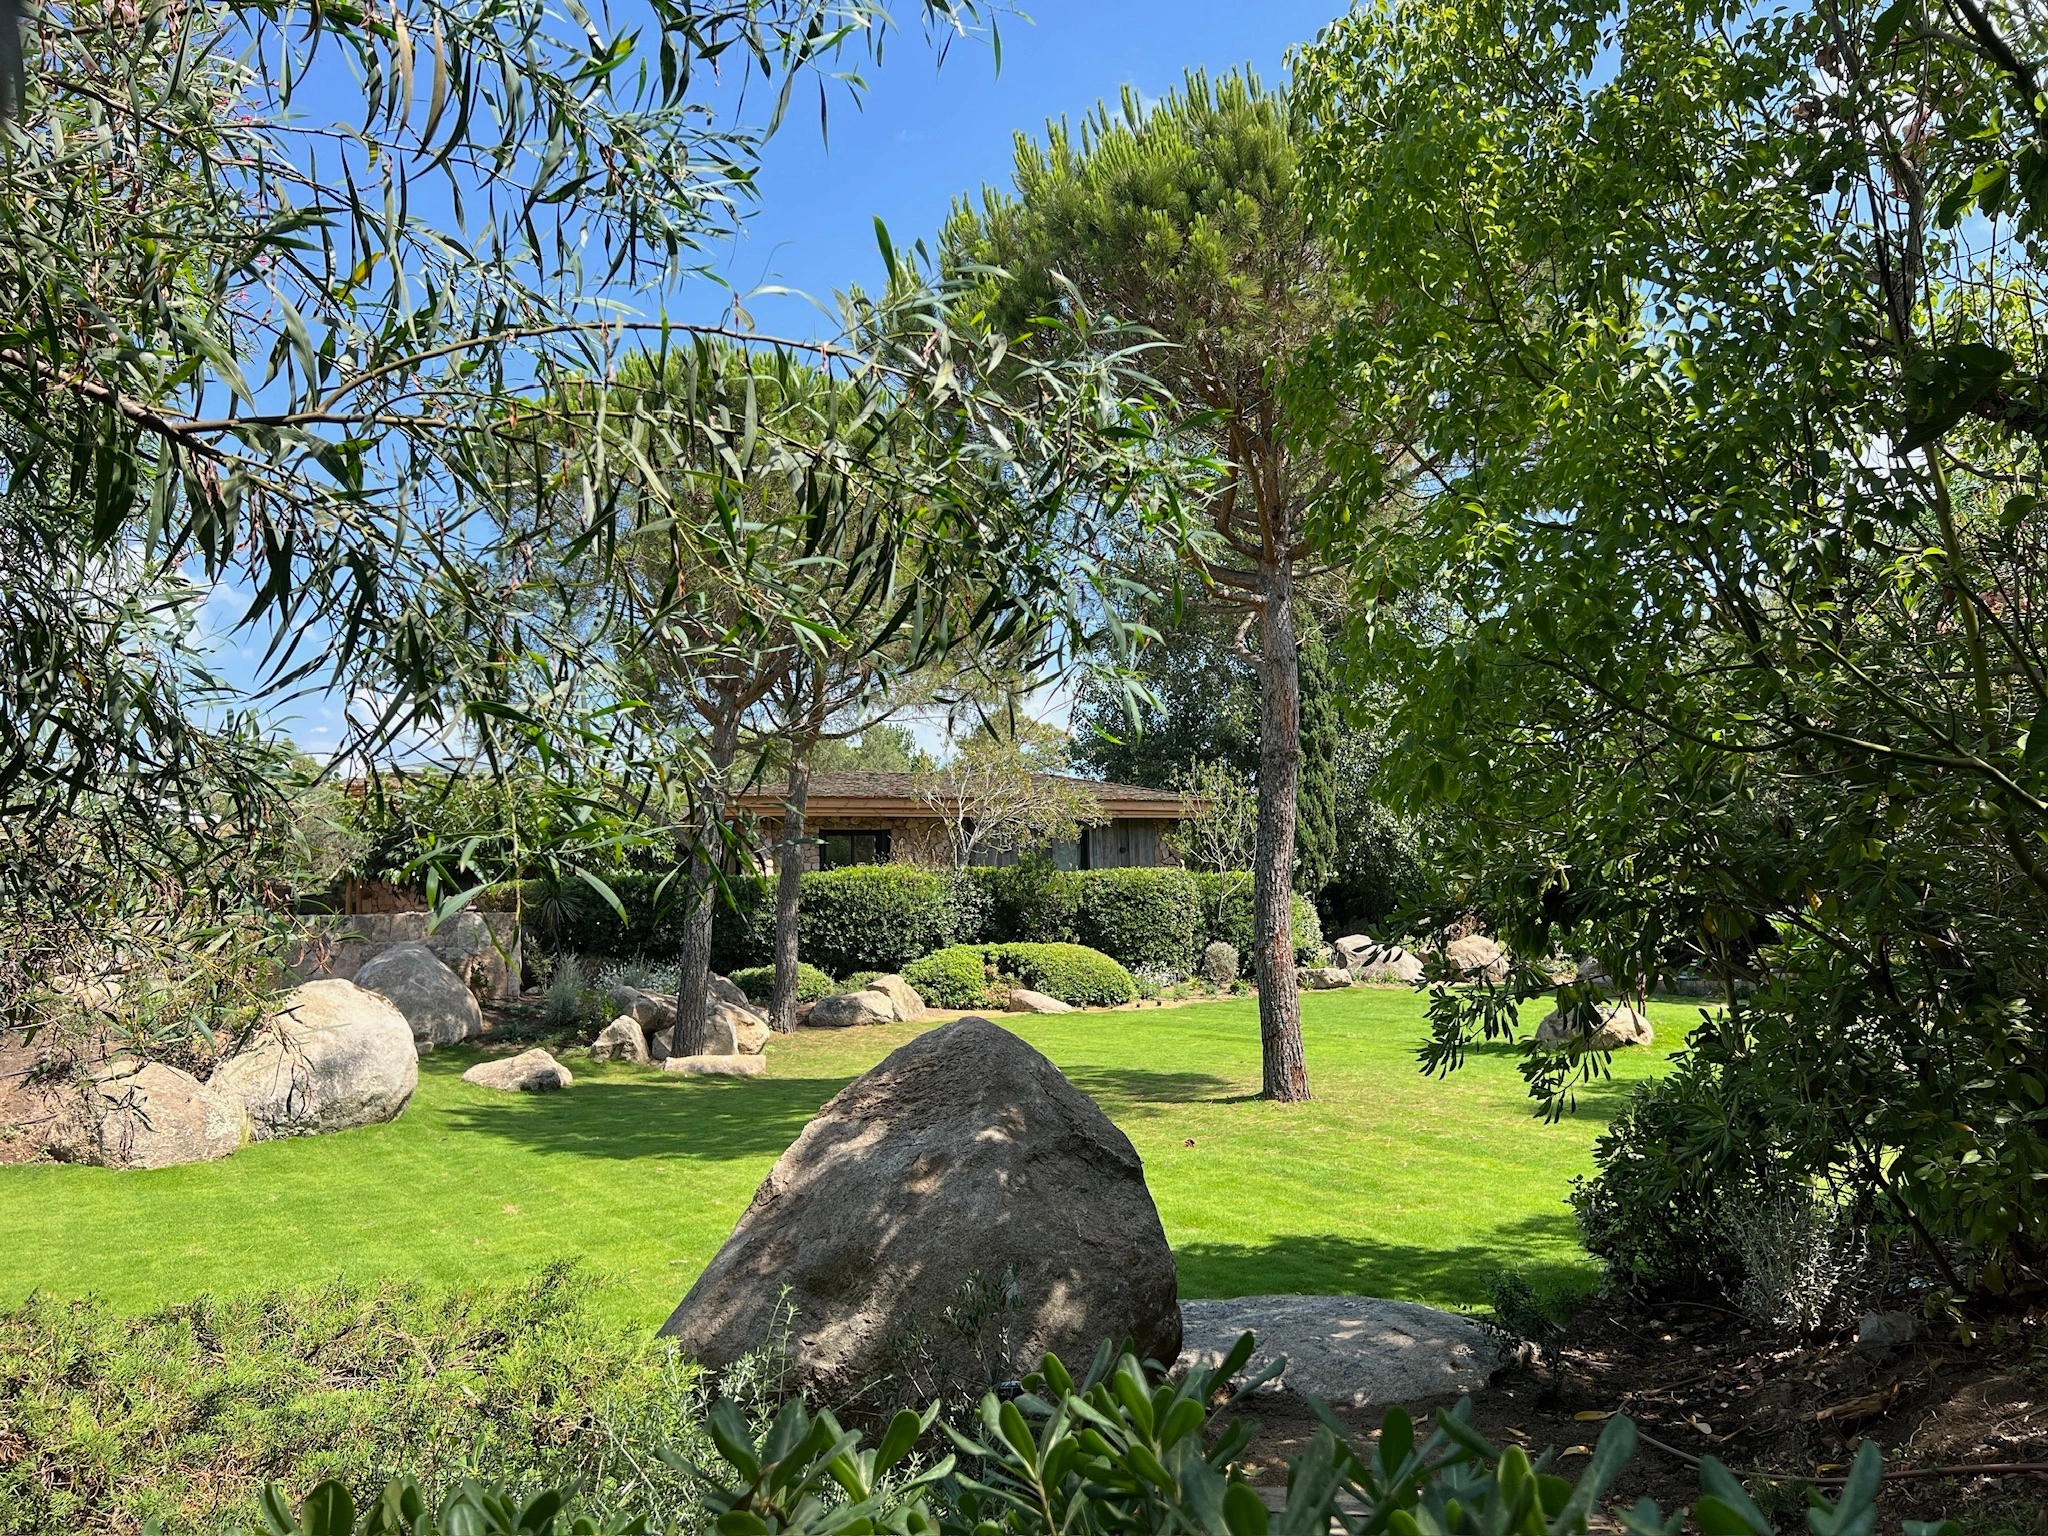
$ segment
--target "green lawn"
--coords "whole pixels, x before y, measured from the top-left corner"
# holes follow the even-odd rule
[[[770,1075],[761,1079],[682,1079],[571,1058],[578,1083],[564,1095],[507,1097],[459,1082],[474,1053],[441,1050],[423,1060],[419,1094],[396,1123],[328,1137],[251,1146],[224,1162],[137,1174],[48,1165],[0,1168],[0,1304],[38,1288],[67,1297],[91,1292],[133,1310],[207,1291],[234,1292],[324,1280],[411,1276],[446,1282],[504,1277],[571,1254],[608,1279],[599,1303],[621,1320],[655,1325],[715,1252],[771,1164],[825,1099],[916,1030],[901,1027],[799,1034],[770,1046]],[[1570,1176],[1590,1168],[1589,1143],[1631,1082],[1657,1071],[1696,1011],[1676,1004],[1654,1006],[1660,1050],[1616,1057],[1615,1079],[1582,1096],[1578,1117],[1552,1127],[1533,1120],[1511,1053],[1481,1052],[1447,1082],[1419,1077],[1413,1054],[1424,1033],[1421,999],[1405,991],[1306,994],[1302,1009],[1314,1102],[1285,1108],[1260,1101],[1257,1020],[1249,1000],[1169,1010],[1006,1019],[1099,1101],[1138,1146],[1189,1297],[1279,1292],[1355,1292],[1456,1306],[1484,1302],[1488,1274],[1511,1265],[1541,1279],[1588,1265],[1563,1200]]]

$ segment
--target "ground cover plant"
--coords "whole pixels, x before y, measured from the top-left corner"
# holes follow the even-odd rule
[[[573,1257],[607,1282],[592,1301],[600,1316],[652,1331],[723,1241],[769,1167],[826,1099],[920,1027],[894,1026],[778,1037],[762,1080],[683,1079],[572,1058],[577,1086],[562,1095],[505,1096],[460,1083],[474,1051],[443,1048],[422,1059],[420,1089],[404,1115],[384,1127],[249,1146],[227,1161],[136,1174],[47,1164],[0,1169],[0,1304],[39,1289],[61,1299],[95,1293],[124,1311],[292,1285],[410,1279],[451,1287]],[[1615,1081],[1582,1090],[1579,1116],[1548,1127],[1532,1123],[1513,1051],[1479,1049],[1465,1072],[1443,1083],[1418,1076],[1414,1055],[1428,1028],[1415,993],[1360,990],[1308,996],[1303,1016],[1320,1077],[1317,1099],[1291,1108],[1259,1101],[1260,1057],[1250,1001],[1004,1021],[1045,1052],[1129,1134],[1144,1160],[1187,1297],[1289,1291],[1354,1292],[1456,1306],[1484,1306],[1492,1273],[1513,1266],[1546,1283],[1593,1275],[1565,1203],[1571,1177],[1591,1171],[1591,1141],[1634,1082],[1655,1074],[1696,1010],[1656,1004],[1660,1047],[1614,1057]]]

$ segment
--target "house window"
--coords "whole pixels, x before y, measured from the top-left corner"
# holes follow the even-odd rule
[[[820,836],[821,869],[830,869],[890,862],[891,832],[884,830],[827,831]]]

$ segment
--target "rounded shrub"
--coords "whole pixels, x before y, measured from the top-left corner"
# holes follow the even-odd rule
[[[1075,927],[1079,941],[1112,957],[1124,967],[1187,973],[1194,965],[1199,914],[1195,882],[1186,870],[1172,867],[1093,870],[1081,876]]]
[[[774,986],[774,966],[769,965],[742,968],[731,972],[729,979],[753,1002],[765,1004],[771,1000]],[[830,994],[834,989],[833,978],[815,966],[800,961],[797,968],[797,984],[796,1001],[800,1003],[815,1001]]]
[[[1062,943],[1042,944],[1014,943],[986,946],[985,953],[1004,975],[1014,977],[1027,987],[1076,1006],[1112,1006],[1135,1001],[1139,993],[1136,980],[1127,969],[1110,956],[1088,946]]]
[[[987,985],[983,948],[976,945],[956,945],[940,949],[902,968],[903,977],[929,1005],[955,1009],[982,1007],[987,1004]]]
[[[806,960],[838,976],[868,968],[892,972],[955,941],[958,918],[954,875],[902,865],[877,865],[811,873],[803,876],[799,920],[799,947]]]

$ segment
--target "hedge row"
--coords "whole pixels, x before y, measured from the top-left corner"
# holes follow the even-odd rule
[[[1009,943],[1005,944],[948,946],[904,968],[904,977],[930,1004],[953,1009],[990,1005],[988,970],[1075,1006],[1111,1006],[1133,1001],[1137,995],[1136,981],[1122,965],[1094,949],[1071,943]]]
[[[1102,952],[1126,968],[1191,972],[1203,947],[1217,939],[1251,955],[1251,877],[1192,873],[1175,867],[1063,872],[1038,863],[957,874],[902,865],[881,865],[807,874],[802,881],[798,947],[804,960],[838,977],[859,970],[894,971],[952,944],[1081,944]],[[533,881],[522,892],[527,927],[545,948],[596,956],[671,955],[680,949],[683,909],[678,882],[634,873],[609,881],[629,917],[626,922],[594,892],[580,885],[552,891]],[[730,877],[716,897],[712,965],[722,972],[772,963],[774,882],[758,876]],[[1294,897],[1294,937],[1303,961],[1319,956],[1322,938],[1314,907]],[[510,893],[499,892],[493,906],[510,907]]]

